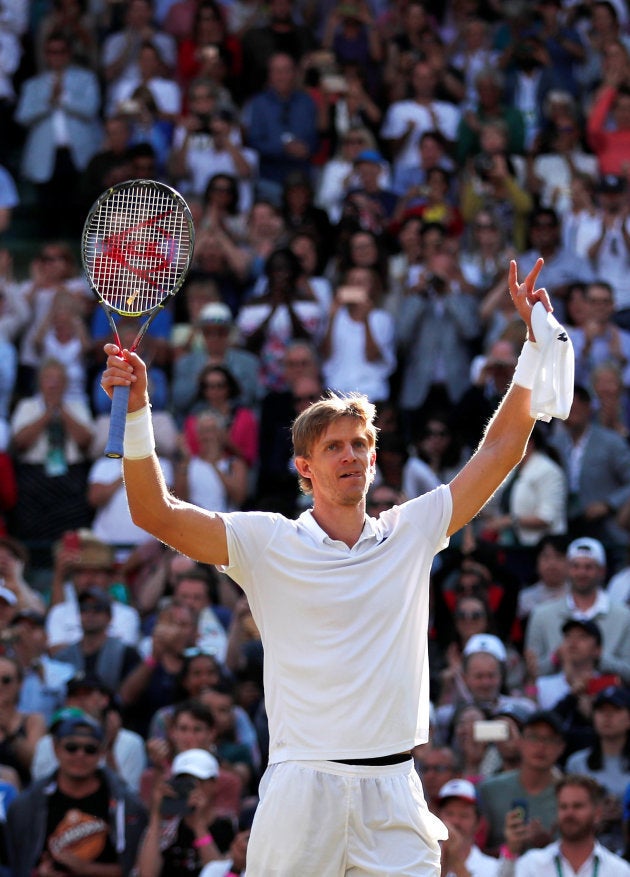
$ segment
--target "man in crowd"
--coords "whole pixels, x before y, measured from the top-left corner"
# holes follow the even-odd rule
[[[479,788],[482,809],[488,821],[489,829],[487,848],[491,851],[498,851],[503,842],[505,814],[515,808],[515,801],[521,801],[528,811],[528,843],[533,846],[540,846],[550,840],[556,816],[555,783],[559,773],[555,765],[562,753],[564,745],[561,723],[554,713],[541,711],[532,714],[524,721],[520,744],[521,752],[520,769],[506,772],[483,781]]]
[[[536,660],[537,673],[548,674],[554,671],[554,656],[562,642],[562,630],[564,622],[571,618],[596,621],[602,637],[602,648],[599,666],[600,671],[617,674],[625,681],[630,681],[630,638],[626,635],[630,624],[630,610],[624,606],[611,607],[609,599],[603,587],[606,568],[606,553],[600,541],[590,538],[580,538],[573,541],[568,548],[570,590],[567,595],[547,602],[535,609],[531,614],[526,634],[525,647]]]
[[[498,859],[484,854],[475,843],[475,836],[479,827],[480,817],[479,803],[475,787],[471,782],[465,779],[452,779],[442,786],[438,796],[439,804],[438,814],[449,830],[449,838],[442,843],[442,874],[448,877],[460,877],[466,874],[472,877],[497,877],[500,864]]]
[[[98,768],[103,754],[103,731],[100,725],[88,716],[83,715],[63,721],[56,726],[54,747],[59,766],[53,775],[34,782],[11,803],[7,816],[7,834],[9,861],[14,877],[46,877],[57,873],[90,874],[94,877],[119,877],[130,872],[134,864],[139,841],[146,822],[146,810],[124,783],[106,768]]]
[[[597,842],[596,834],[602,811],[601,803],[602,799],[601,789],[594,779],[583,775],[569,774],[560,779],[556,785],[558,840],[540,849],[530,849],[519,858],[519,854],[526,846],[527,827],[518,814],[508,814],[506,821],[506,845],[512,857],[511,863],[514,867],[502,871],[502,877],[539,877],[543,875],[596,874],[600,877],[629,877],[630,865]]]

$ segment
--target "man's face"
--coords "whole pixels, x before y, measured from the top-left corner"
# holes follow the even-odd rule
[[[537,561],[537,569],[540,579],[549,587],[559,587],[566,581],[568,574],[568,564],[565,553],[557,550],[551,545],[547,544],[539,553]]]
[[[233,728],[235,722],[232,698],[228,695],[221,692],[210,690],[202,694],[200,699],[209,707],[215,720],[216,725],[215,732],[219,735]]]
[[[80,601],[79,607],[81,624],[84,634],[93,634],[105,631],[108,627],[111,620],[111,614],[106,607],[91,599],[85,599]]]
[[[417,764],[418,771],[420,775],[427,799],[431,800],[437,798],[439,791],[446,782],[456,777],[456,772],[454,758],[452,751],[446,748],[434,749],[429,749],[425,752],[421,751]]]
[[[296,457],[296,465],[301,475],[311,481],[315,503],[349,506],[357,505],[363,498],[374,476],[376,453],[363,424],[357,417],[343,416],[332,422],[325,431],[314,443],[308,457]]]
[[[459,798],[451,798],[446,800],[439,809],[439,816],[446,824],[451,826],[462,835],[465,843],[472,843],[478,826],[478,817],[475,805]]]
[[[289,56],[281,55],[277,55],[272,58],[269,64],[269,86],[282,96],[290,94],[294,87],[295,83],[295,64]]]
[[[571,628],[564,633],[562,644],[562,655],[572,663],[583,664],[590,661],[594,665],[598,658],[601,650],[596,639],[585,630],[577,626]]]
[[[205,608],[209,605],[208,592],[204,582],[193,579],[183,579],[177,583],[175,591],[175,598],[177,602],[187,606],[197,615]]]
[[[556,733],[554,729],[545,723],[541,722],[527,727],[523,731],[521,739],[521,754],[522,766],[543,772],[551,769],[561,755],[564,745],[562,738]]]
[[[92,736],[75,734],[56,741],[54,745],[55,754],[59,763],[59,771],[61,775],[75,781],[88,779],[95,773],[102,753],[101,746]]]
[[[583,595],[587,595],[595,592],[601,583],[603,571],[602,568],[593,558],[584,556],[585,557],[575,557],[569,561],[569,577],[572,589],[576,594]]]
[[[496,658],[486,653],[478,653],[470,656],[467,663],[464,680],[474,700],[481,703],[494,701],[498,696],[501,685],[501,672],[500,665]]]
[[[559,831],[561,838],[573,842],[587,839],[594,835],[596,826],[601,814],[601,808],[593,803],[587,791],[579,786],[567,785],[558,792],[557,801],[557,819]]]
[[[208,750],[215,740],[215,732],[204,722],[195,718],[191,713],[179,713],[170,730],[170,738],[176,754],[191,749],[201,749]]]
[[[97,588],[106,591],[110,580],[110,574],[109,570],[100,568],[82,568],[74,571],[72,578],[77,595],[79,595],[91,588]]]

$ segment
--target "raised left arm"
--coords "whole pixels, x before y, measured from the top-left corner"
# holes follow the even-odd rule
[[[448,530],[448,535],[452,535],[473,518],[480,510],[523,456],[527,442],[535,421],[530,412],[531,391],[512,383],[489,424],[480,445],[469,461],[450,483],[453,506],[451,521]],[[552,310],[546,290],[536,288],[537,279],[544,263],[540,258],[522,283],[518,282],[516,261],[510,262],[509,279],[509,290],[516,309],[526,324],[530,341],[534,341],[531,324],[531,310],[536,301],[541,301],[547,310]]]

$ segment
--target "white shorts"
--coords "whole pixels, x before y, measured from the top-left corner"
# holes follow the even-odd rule
[[[247,852],[247,877],[335,877],[369,875],[412,877],[437,877],[440,872],[440,849],[438,840],[447,838],[446,826],[427,809],[420,780],[410,761],[388,766],[353,766],[327,761],[282,762],[268,767],[260,783],[260,801],[256,813]]]

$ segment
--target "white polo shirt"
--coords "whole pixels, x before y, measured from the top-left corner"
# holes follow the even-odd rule
[[[448,545],[446,533],[452,514],[451,490],[446,485],[383,513],[378,520],[367,517],[360,540],[352,547],[328,537],[307,510],[295,521],[273,514],[252,512],[225,514],[230,564],[222,569],[244,589],[265,647],[264,678],[270,733],[270,763],[292,760],[367,758],[405,751],[428,740],[429,689],[427,634],[429,611],[429,575],[434,554]]]
[[[630,877],[630,864],[604,847],[596,841],[593,852],[576,873],[566,859],[561,855],[559,842],[555,842],[541,849],[530,850],[517,860],[514,873],[515,877],[542,877],[542,875],[552,875],[552,877],[590,877],[594,874],[598,877]]]

